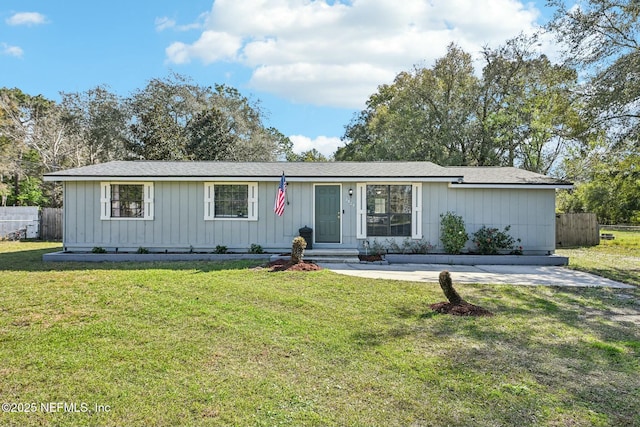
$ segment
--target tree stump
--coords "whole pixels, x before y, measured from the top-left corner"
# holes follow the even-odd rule
[[[439,313],[450,314],[460,316],[493,316],[493,313],[479,306],[474,305],[467,302],[460,296],[454,288],[450,274],[448,271],[442,271],[439,276],[439,283],[445,295],[449,302],[442,302],[430,305],[431,309]]]
[[[454,288],[451,277],[449,272],[445,270],[440,273],[439,278],[439,283],[446,297],[451,304],[457,305],[463,303],[464,301],[457,292]]]

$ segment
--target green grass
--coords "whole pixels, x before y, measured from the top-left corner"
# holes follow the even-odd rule
[[[618,281],[640,286],[640,232],[632,232],[601,230],[602,232],[614,234],[615,240],[602,240],[598,246],[590,247],[556,250],[557,254],[569,257],[569,267],[574,269],[588,272]]]
[[[246,263],[124,263],[120,264],[42,263],[40,257],[55,245],[32,243],[1,243],[0,248],[0,402],[24,403],[56,402],[86,404],[87,412],[56,412],[0,413],[0,425],[115,425],[140,426],[181,425],[271,425],[588,426],[640,426],[640,330],[628,315],[640,312],[640,290],[587,289],[485,285],[457,285],[463,297],[496,313],[493,318],[462,318],[432,313],[427,305],[445,299],[437,284],[360,279],[324,271],[272,273]],[[109,412],[94,412],[95,405],[109,406]]]

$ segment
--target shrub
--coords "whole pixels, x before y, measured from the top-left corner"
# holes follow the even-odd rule
[[[433,247],[428,241],[424,240],[415,240],[407,237],[403,241],[401,245],[394,240],[387,240],[388,246],[387,252],[391,253],[406,254],[427,254]]]
[[[215,254],[225,254],[229,251],[228,250],[227,246],[219,245],[217,245],[214,251]]]
[[[263,254],[264,252],[264,251],[261,245],[257,244],[254,243],[253,245],[252,243],[249,249],[249,253],[254,254]]]
[[[411,241],[409,248],[411,252],[411,253],[418,254],[427,254],[433,249],[433,245],[431,245],[429,241],[423,240],[420,240],[416,241]]]
[[[303,237],[299,236],[293,239],[292,243],[291,262],[296,264],[301,262],[304,254],[304,251],[307,245],[306,241]]]
[[[446,253],[451,254],[458,254],[462,250],[469,238],[465,228],[464,222],[461,216],[458,216],[451,212],[447,212],[440,215],[441,220],[440,229],[440,239],[442,242]]]
[[[101,247],[93,247],[91,251],[92,253],[101,254],[105,253],[107,252],[105,248]]]
[[[148,248],[140,247],[137,249],[137,253],[140,254],[148,254],[149,252]]]
[[[380,255],[380,256],[385,254],[389,251],[388,250],[383,243],[379,242],[376,238],[372,241],[374,242],[369,245],[371,255]]]
[[[502,232],[496,228],[491,228],[484,226],[473,234],[473,242],[476,246],[479,252],[484,255],[497,254],[501,251],[510,251],[515,254],[522,254],[522,246],[514,247],[516,240],[508,234],[511,226],[506,226]],[[519,238],[516,242],[520,242]]]

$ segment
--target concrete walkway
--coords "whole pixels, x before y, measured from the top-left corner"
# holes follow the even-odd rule
[[[425,264],[399,264],[383,265],[352,263],[329,264],[321,263],[322,267],[340,274],[368,278],[428,282],[438,282],[439,273],[444,270],[449,270],[454,283],[474,283],[497,284],[562,286],[571,287],[589,287],[636,288],[633,286],[587,273],[577,271],[562,267],[548,266],[492,265],[467,266],[459,265]]]

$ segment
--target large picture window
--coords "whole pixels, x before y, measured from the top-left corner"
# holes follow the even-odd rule
[[[205,220],[226,219],[234,219],[257,220],[257,183],[205,183],[205,198],[204,202],[205,208],[204,216]]]
[[[367,236],[411,236],[412,212],[412,185],[367,185]]]
[[[153,187],[153,183],[137,182],[101,182],[101,219],[105,220],[112,219],[133,219],[152,220],[154,208]]]
[[[357,214],[356,229],[356,239],[365,239],[369,237],[410,237],[414,239],[422,239],[422,197],[422,183],[401,183],[393,184],[371,183],[357,183],[356,188],[356,210]]]

